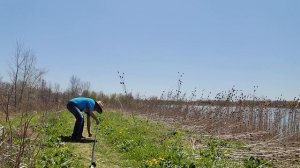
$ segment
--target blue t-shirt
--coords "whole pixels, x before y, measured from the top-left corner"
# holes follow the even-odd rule
[[[81,97],[76,97],[78,98],[74,98],[69,101],[72,102],[73,102],[77,108],[81,111],[83,111],[88,114],[89,114],[89,111],[91,111],[95,109],[95,101],[93,99],[89,98]]]

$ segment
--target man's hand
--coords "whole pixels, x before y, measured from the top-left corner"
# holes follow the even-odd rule
[[[96,122],[96,124],[99,125],[100,123],[100,121],[97,117]]]

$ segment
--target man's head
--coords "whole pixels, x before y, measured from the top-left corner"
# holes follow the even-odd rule
[[[95,101],[95,109],[100,115],[103,111],[103,105],[102,101]]]

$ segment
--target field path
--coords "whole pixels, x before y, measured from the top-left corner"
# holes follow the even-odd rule
[[[96,154],[95,152],[96,167],[99,168],[108,168],[106,167],[113,168],[117,168],[122,167],[124,166],[120,166],[122,161],[120,153],[117,152],[111,145],[106,143],[103,137],[102,138],[99,132],[97,135]],[[70,146],[74,148],[74,153],[80,157],[81,158],[80,162],[84,163],[84,167],[89,167],[91,162],[91,157],[93,145],[92,141],[91,143],[70,143],[69,142]],[[68,120],[68,124],[71,125],[75,122],[71,120]],[[83,134],[87,138],[87,134],[85,128]],[[95,130],[90,130],[93,131]]]
[[[113,148],[104,142],[103,138],[99,138],[96,147],[96,151],[95,155],[96,163],[96,167],[107,168],[107,167],[114,168],[119,168],[120,163],[119,163],[121,159],[120,158],[120,154],[113,150]],[[93,143],[75,143],[71,145],[74,146],[75,151],[73,152],[76,154],[80,156],[84,165],[84,167],[89,167],[91,162],[91,158]]]

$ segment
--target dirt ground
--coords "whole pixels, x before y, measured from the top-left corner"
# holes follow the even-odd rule
[[[249,133],[230,135],[221,135],[220,138],[227,138],[240,140],[244,142],[249,150],[239,150],[233,151],[232,157],[238,159],[244,159],[248,156],[252,156],[256,158],[272,161],[276,165],[273,167],[300,167],[300,142],[294,141],[288,139],[282,138],[274,138],[270,140],[261,140],[261,137],[266,133],[262,132],[258,132],[256,133]]]

